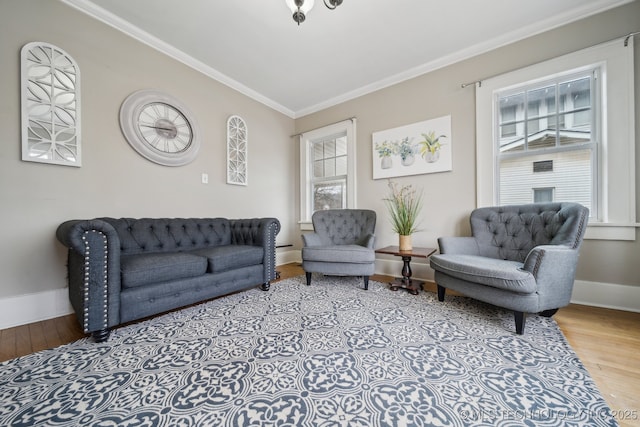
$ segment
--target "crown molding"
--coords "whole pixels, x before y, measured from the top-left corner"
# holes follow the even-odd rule
[[[291,110],[209,66],[169,44],[146,32],[127,21],[107,11],[88,0],[59,0],[63,3],[116,29],[138,41],[157,50],[199,72],[237,91],[246,96],[291,118],[295,118],[295,113]]]
[[[59,0],[62,2],[106,24],[151,47],[248,97],[293,119],[299,118],[380,90],[470,58],[568,24],[631,2],[636,0],[620,0],[612,4],[609,0],[601,0],[553,17],[543,21],[536,22],[482,43],[477,44],[386,78],[307,107],[294,111],[276,102],[187,54],[100,7],[89,0]]]
[[[557,15],[543,21],[539,21],[492,39],[452,53],[386,78],[311,106],[295,111],[295,117],[299,118],[331,107],[423,75],[468,59],[563,26],[571,23],[623,5],[636,0],[619,0],[613,4],[606,0],[602,0],[596,3],[585,5],[578,9],[574,9],[566,13]]]

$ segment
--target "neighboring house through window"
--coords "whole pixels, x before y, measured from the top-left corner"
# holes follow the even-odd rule
[[[495,141],[497,158],[496,162],[499,178],[497,192],[499,205],[528,203],[540,201],[572,201],[580,203],[589,208],[592,217],[598,218],[598,204],[594,202],[596,198],[598,161],[598,141],[602,141],[600,131],[594,124],[600,122],[602,108],[598,98],[590,95],[601,93],[599,77],[603,70],[598,66],[575,73],[569,73],[538,82],[528,83],[496,93],[496,125],[500,129],[499,136]],[[540,187],[555,187],[555,192],[535,190]]]
[[[300,221],[302,229],[310,229],[311,217],[314,211],[329,209],[355,208],[355,119],[350,119],[335,124],[304,133],[300,135],[300,196],[301,204]]]

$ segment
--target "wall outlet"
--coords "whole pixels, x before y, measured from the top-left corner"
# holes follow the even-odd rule
[[[208,184],[208,174],[206,173],[202,173],[201,180],[203,184]]]

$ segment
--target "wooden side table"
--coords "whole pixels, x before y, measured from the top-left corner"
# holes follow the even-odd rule
[[[402,276],[389,283],[391,291],[396,291],[400,288],[407,289],[412,295],[417,295],[424,282],[411,279],[412,273],[410,264],[412,257],[427,258],[431,255],[436,252],[435,248],[414,247],[411,251],[400,251],[398,246],[389,246],[375,250],[376,253],[387,254],[401,257],[403,262]]]

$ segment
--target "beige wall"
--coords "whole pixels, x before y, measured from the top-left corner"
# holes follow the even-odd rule
[[[414,245],[434,247],[438,236],[468,234],[467,216],[475,206],[476,195],[475,140],[475,92],[473,86],[462,89],[461,84],[506,72],[620,37],[640,29],[640,0],[627,5],[481,55],[322,111],[296,120],[296,131],[305,131],[352,116],[357,116],[358,190],[358,207],[375,209],[378,214],[377,247],[398,243],[391,229],[382,199],[387,190],[387,180],[372,180],[371,134],[375,132],[449,114],[452,118],[453,172],[397,178],[398,183],[411,183],[423,188],[426,205],[422,224],[424,231],[414,236]],[[585,281],[640,286],[640,242],[602,241],[588,240],[583,246],[576,279]],[[636,141],[640,138],[640,80],[636,79]],[[640,42],[635,41],[636,77],[640,68]],[[640,165],[640,149],[636,143],[636,165]],[[640,194],[635,198],[640,203]]]
[[[284,227],[277,241],[289,242],[297,238],[295,208],[286,202],[295,189],[293,180],[297,161],[290,137],[294,128],[294,120],[238,93],[196,71],[57,1],[29,0],[0,0],[0,144],[0,238],[2,242],[0,261],[0,299],[13,296],[55,290],[66,286],[66,252],[55,238],[56,226],[67,219],[103,216],[154,217],[224,217],[237,218],[270,216],[279,218]],[[82,168],[76,168],[21,161],[20,100],[20,48],[31,41],[43,41],[59,46],[73,56],[79,65],[82,81]],[[177,97],[191,109],[201,129],[202,145],[197,159],[188,165],[174,168],[161,166],[142,158],[125,141],[119,128],[118,115],[120,104],[131,92],[145,88],[159,89]],[[249,132],[249,186],[226,185],[226,120],[233,113],[245,118]],[[209,185],[201,184],[201,173],[209,173]]]
[[[399,178],[400,182],[422,186],[426,204],[421,232],[414,237],[414,245],[435,246],[437,236],[468,234],[467,216],[475,206],[475,98],[473,86],[462,90],[459,84],[505,72],[609,40],[640,29],[640,1],[595,16],[441,69],[294,121],[95,20],[54,0],[0,0],[0,144],[0,237],[4,246],[0,258],[0,299],[65,288],[65,250],[54,237],[56,226],[65,219],[104,216],[175,216],[278,217],[284,226],[277,242],[299,245],[298,149],[289,135],[357,116],[358,186],[358,206],[378,211],[377,247],[397,243],[381,200],[387,189],[385,180],[372,180],[371,133],[448,114],[452,115],[453,172]],[[82,113],[83,167],[73,168],[20,161],[20,48],[30,41],[45,41],[59,46],[76,58],[82,72]],[[170,168],[156,165],[141,157],[129,147],[118,128],[118,110],[123,100],[133,91],[145,88],[161,89],[177,97],[190,107],[202,128],[203,143],[198,158],[186,167]],[[638,286],[640,279],[640,242],[587,241],[583,247],[578,274],[580,280]],[[225,122],[232,113],[244,117],[249,127],[249,185],[245,187],[225,184]],[[640,134],[640,104],[636,102],[636,140]],[[640,70],[640,42],[636,42],[636,70]],[[209,173],[209,185],[200,183],[201,173]],[[640,99],[640,82],[636,82],[636,101]]]

